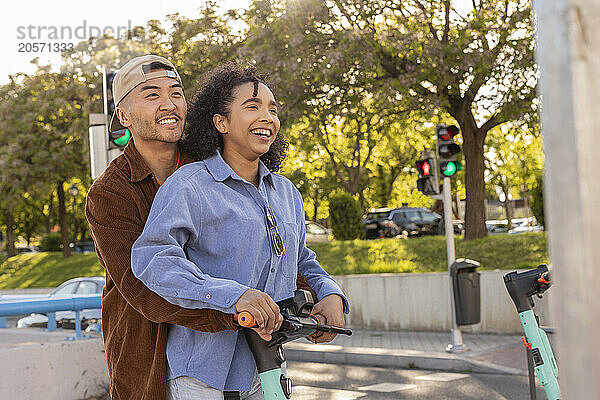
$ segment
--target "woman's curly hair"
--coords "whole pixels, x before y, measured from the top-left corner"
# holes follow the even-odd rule
[[[181,145],[186,154],[196,161],[206,159],[213,155],[218,148],[223,153],[223,139],[221,134],[214,125],[213,116],[217,114],[230,117],[230,106],[233,100],[233,90],[238,86],[249,82],[266,84],[264,78],[254,66],[243,67],[235,62],[230,62],[213,70],[205,75],[201,87],[188,103],[187,115],[183,135],[181,141]],[[263,154],[260,159],[270,171],[278,171],[284,161],[289,144],[279,132],[267,153]]]

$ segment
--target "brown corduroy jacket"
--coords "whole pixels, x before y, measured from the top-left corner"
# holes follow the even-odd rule
[[[171,304],[149,289],[132,274],[130,257],[132,245],[142,232],[158,187],[151,170],[135,147],[132,139],[124,150],[92,185],[87,195],[85,211],[99,260],[106,272],[106,282],[102,298],[102,326],[110,383],[110,395],[112,400],[164,400],[166,396],[166,357],[167,323],[175,324],[203,332],[213,332],[238,329],[234,323],[232,315],[209,309],[187,309]],[[299,288],[310,289],[304,278],[299,273],[297,284]],[[192,161],[184,157],[185,164]]]

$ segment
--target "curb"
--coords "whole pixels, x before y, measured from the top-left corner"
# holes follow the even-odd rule
[[[291,361],[297,361],[339,364],[345,364],[389,368],[401,368],[433,370],[456,372],[470,372],[515,375],[527,375],[526,371],[499,365],[453,354],[379,348],[347,347],[336,345],[317,345],[291,342],[284,345],[286,358]]]

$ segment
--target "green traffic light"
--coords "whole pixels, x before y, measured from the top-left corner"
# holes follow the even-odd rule
[[[114,143],[119,146],[125,146],[128,142],[130,140],[131,134],[129,130],[130,129],[125,129],[125,133],[121,136],[120,137],[113,140]]]
[[[452,176],[456,173],[457,169],[456,163],[454,162],[447,162],[445,165],[445,167],[442,172],[444,176]]]

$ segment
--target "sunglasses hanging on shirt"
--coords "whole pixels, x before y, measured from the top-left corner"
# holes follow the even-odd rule
[[[278,230],[277,226],[277,222],[274,214],[271,208],[265,205],[264,208],[267,224],[268,229],[269,227],[269,233],[273,247],[277,256],[280,256],[284,254],[284,246],[282,238]]]

